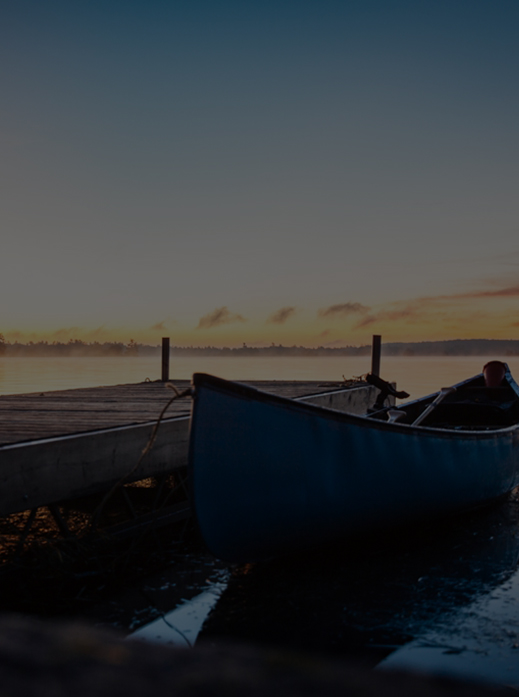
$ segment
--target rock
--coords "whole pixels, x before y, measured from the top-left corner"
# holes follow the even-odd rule
[[[0,620],[0,677],[3,694],[18,697],[32,696],[36,697],[113,697],[118,694],[127,697],[238,697],[362,697],[381,695],[388,697],[482,697],[518,694],[515,690],[472,685],[455,681],[408,674],[376,673],[354,665],[309,654],[228,643],[204,644],[192,650],[170,648],[149,643],[127,640],[115,633],[70,623],[47,622],[19,616],[3,616]]]

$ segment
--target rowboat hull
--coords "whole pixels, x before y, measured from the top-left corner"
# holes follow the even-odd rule
[[[195,394],[191,422],[189,458],[192,502],[200,530],[209,549],[219,558],[237,562],[259,560],[345,536],[482,505],[504,495],[519,484],[519,432],[517,426],[487,431],[452,431],[374,420],[277,397],[248,387],[197,373],[193,379]]]

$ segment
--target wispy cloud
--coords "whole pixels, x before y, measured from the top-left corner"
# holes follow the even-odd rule
[[[284,324],[288,319],[294,315],[296,311],[296,307],[283,307],[275,312],[267,319],[267,323],[280,324]]]
[[[51,333],[50,338],[56,341],[66,341],[72,338],[79,338],[83,333],[83,329],[76,326],[71,326],[73,327],[61,328]]]
[[[420,319],[424,319],[423,313],[420,313],[419,308],[410,306],[401,309],[387,310],[382,310],[376,313],[368,315],[359,321],[353,328],[354,329],[364,328],[377,322],[386,321],[415,321]]]
[[[88,337],[92,339],[100,338],[101,337],[105,337],[107,333],[106,325],[102,325],[88,332]]]
[[[506,287],[495,290],[486,290],[469,292],[455,295],[449,297],[464,299],[490,298],[497,297],[495,298],[512,297],[519,297],[519,284]],[[450,296],[440,296],[443,297],[448,297]]]
[[[246,322],[246,318],[239,314],[234,314],[229,312],[228,308],[224,306],[225,307],[218,308],[204,316],[200,318],[197,329],[205,328],[203,329],[213,328],[221,325],[242,322]]]
[[[321,308],[318,312],[318,316],[322,318],[344,317],[356,314],[364,314],[370,311],[370,308],[357,302],[348,302],[346,303],[332,305],[326,308]]]
[[[480,308],[476,309],[469,302],[473,300],[519,298],[519,285],[511,285],[502,288],[492,289],[478,289],[466,292],[418,298],[408,301],[394,302],[381,307],[377,312],[371,312],[360,318],[353,329],[363,329],[375,323],[388,322],[399,322],[407,324],[428,324],[439,321],[446,326],[460,326],[479,322],[492,317],[492,313],[484,311]]]
[[[391,322],[406,324],[428,324],[440,322],[445,325],[465,326],[470,323],[480,322],[491,314],[483,312],[480,306],[476,311],[470,301],[487,300],[502,300],[519,298],[519,284],[513,282],[499,287],[499,279],[489,279],[486,283],[487,287],[480,287],[464,292],[422,297],[404,301],[399,301],[380,305],[376,312],[357,303],[347,303],[343,305],[335,305],[319,312],[320,316],[332,316],[336,314],[353,314],[353,308],[360,306],[358,311],[361,316],[353,328],[354,330],[363,329],[376,323]]]
[[[153,331],[165,331],[166,329],[165,324],[165,320],[160,322],[159,322],[149,328]]]
[[[368,313],[357,322],[353,329],[362,329],[379,322],[393,322],[407,324],[430,324],[434,322],[444,322],[453,311],[460,308],[459,300],[469,298],[464,294],[454,294],[449,296],[445,295],[418,298],[406,301],[399,301],[383,305],[378,311]]]

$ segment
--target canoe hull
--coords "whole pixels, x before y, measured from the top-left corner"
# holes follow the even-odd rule
[[[425,517],[436,516],[484,504],[505,494],[519,484],[519,434],[516,427],[484,432],[452,432],[387,423],[294,402],[206,376],[195,376],[195,392],[190,435],[190,471],[193,505],[201,532],[209,548],[217,557],[238,562],[262,559],[342,537]]]

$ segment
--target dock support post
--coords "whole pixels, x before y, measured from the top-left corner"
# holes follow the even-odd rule
[[[169,379],[169,369],[170,347],[170,337],[162,337],[162,369],[161,380],[166,383]]]
[[[70,539],[74,537],[74,536],[69,529],[59,509],[58,505],[54,504],[49,504],[47,507],[51,513],[61,533],[66,539]]]
[[[380,369],[381,347],[381,335],[373,335],[372,340],[372,355],[371,374],[378,376],[380,375]]]
[[[25,524],[23,529],[20,534],[14,555],[14,559],[17,559],[22,552],[25,544],[26,539],[35,520],[38,508],[36,507],[31,510],[29,516]]]

